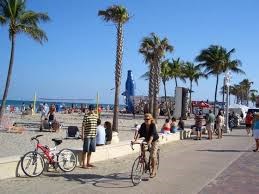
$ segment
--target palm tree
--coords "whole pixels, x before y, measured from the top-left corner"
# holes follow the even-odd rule
[[[255,106],[256,100],[256,99],[258,95],[256,95],[256,92],[252,92],[250,98],[250,99],[253,104],[253,106]]]
[[[198,62],[202,62],[198,65],[201,67],[206,69],[204,69],[204,74],[207,75],[212,75],[216,76],[215,99],[214,97],[214,114],[217,100],[217,94],[219,77],[221,74],[228,70],[239,73],[243,73],[243,71],[242,70],[238,68],[241,64],[242,63],[238,60],[232,60],[230,59],[231,55],[235,50],[233,49],[228,52],[226,49],[221,46],[215,45],[211,45],[209,48],[202,50],[198,56],[196,58],[197,63]]]
[[[183,81],[185,82],[185,80],[184,76],[182,72],[182,70],[184,63],[183,61],[180,61],[180,58],[175,59],[177,60],[173,59],[172,58],[172,63],[169,63],[169,64],[171,67],[171,76],[173,80],[174,78],[175,82],[175,87],[179,86],[178,85],[177,80],[177,78],[179,78]]]
[[[149,113],[151,113],[153,115],[154,94],[154,69],[153,54],[150,50],[152,49],[153,42],[151,41],[153,40],[148,37],[145,37],[142,41],[139,51],[144,57],[144,60],[146,64],[149,64],[149,71],[145,73],[142,77],[144,77],[148,78],[149,82],[149,102]]]
[[[202,77],[207,77],[201,72],[200,67],[201,66],[197,65],[195,67],[194,63],[188,62],[187,62],[184,64],[183,71],[185,78],[189,79],[190,83],[190,87],[189,90],[190,94],[189,101],[190,112],[192,112],[192,94],[193,80],[198,86],[198,80]]]
[[[235,98],[234,103],[238,104],[240,100],[240,97],[241,89],[240,85],[235,84],[229,87],[230,96],[231,95],[233,95]]]
[[[120,93],[121,77],[122,68],[123,48],[123,26],[129,19],[130,18],[126,8],[122,6],[114,5],[110,7],[109,7],[105,10],[100,10],[97,15],[102,17],[104,21],[108,22],[112,22],[116,25],[117,31],[117,46],[116,53],[115,74],[115,94],[114,105],[113,126],[113,130],[118,132],[118,124],[119,104],[119,97]]]
[[[232,55],[235,51],[234,47],[232,50],[231,48],[231,50],[227,52],[225,48],[226,56],[225,61],[222,65],[222,73],[226,73],[228,71],[235,73],[245,74],[245,72],[239,68],[241,65],[242,64],[240,60],[236,59],[235,60],[231,60],[231,53]],[[225,101],[225,87],[223,87],[222,103],[223,102]],[[222,84],[225,85],[225,83]]]
[[[5,104],[8,93],[8,91],[10,84],[14,60],[14,59],[16,36],[21,33],[24,33],[36,41],[42,44],[43,42],[48,40],[46,35],[44,31],[40,27],[39,29],[38,23],[41,21],[46,22],[50,20],[49,16],[45,13],[36,12],[26,9],[26,0],[0,0],[0,10],[1,20],[9,24],[9,36],[11,43],[11,51],[8,72],[4,93],[3,95],[1,108],[0,113],[0,123],[5,109]]]
[[[249,96],[252,84],[253,84],[253,82],[247,79],[245,79],[239,83],[242,88],[243,88],[244,94],[244,98],[246,102],[247,107],[249,104]]]
[[[165,99],[166,107],[168,114],[169,119],[171,117],[170,115],[170,111],[168,105],[167,98],[166,83],[170,78],[171,74],[171,68],[169,64],[169,60],[166,60],[162,62],[161,65],[161,78],[163,85],[164,89],[164,93]]]
[[[155,120],[156,120],[157,116],[157,98],[159,91],[161,66],[161,62],[164,57],[166,52],[172,52],[174,47],[170,45],[168,40],[169,39],[165,38],[161,40],[155,33],[151,33],[150,37],[144,37],[141,44],[139,51],[144,56],[145,60],[145,62],[150,64],[149,75],[149,105],[150,113],[152,113]]]

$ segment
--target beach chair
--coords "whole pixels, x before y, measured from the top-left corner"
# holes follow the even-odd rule
[[[66,133],[66,139],[80,139],[79,134],[79,130],[77,126],[68,126]]]

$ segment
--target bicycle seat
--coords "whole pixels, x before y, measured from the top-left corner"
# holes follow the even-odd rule
[[[57,139],[53,138],[52,140],[55,144],[56,146],[61,144],[62,142],[62,140],[61,139]]]

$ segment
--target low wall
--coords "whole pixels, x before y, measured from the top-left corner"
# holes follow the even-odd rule
[[[126,140],[128,141],[124,141],[114,144],[102,146],[97,146],[96,152],[92,154],[91,162],[95,162],[102,161],[120,157],[139,152],[139,146],[137,145],[134,146],[134,150],[131,149],[130,144],[130,140]],[[0,179],[12,178],[15,177],[24,176],[24,172],[23,174],[20,164],[20,162],[21,156],[13,156],[9,157],[6,157],[0,158]],[[159,138],[160,144],[165,144],[174,141],[180,140],[180,134],[178,131],[177,133],[164,135],[166,134],[159,134],[160,138],[160,140]],[[78,161],[81,161],[82,149],[83,148],[72,148],[73,152],[77,155]]]

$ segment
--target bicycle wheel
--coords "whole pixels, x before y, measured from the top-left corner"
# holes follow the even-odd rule
[[[22,169],[25,174],[30,177],[35,177],[41,175],[45,167],[45,162],[43,158],[38,152],[34,151],[31,151],[27,153],[22,157],[21,164]]]
[[[138,185],[141,181],[142,180],[142,176],[144,173],[145,166],[145,162],[140,160],[142,160],[142,158],[141,157],[137,157],[134,162],[132,168],[131,175],[131,179],[134,186]]]
[[[73,170],[74,170],[75,166],[76,168],[77,160],[75,155],[71,150],[67,149],[64,149],[62,150],[58,153],[57,160],[58,165],[61,170],[65,172],[69,172]]]

